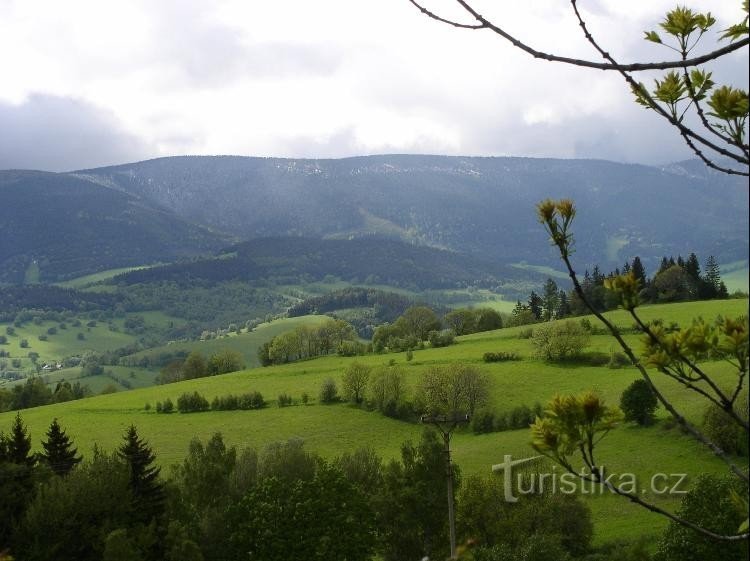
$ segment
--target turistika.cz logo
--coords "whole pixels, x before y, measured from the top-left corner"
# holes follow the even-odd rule
[[[602,481],[593,481],[591,472],[584,467],[579,474],[566,471],[561,473],[557,472],[557,466],[553,466],[551,473],[540,473],[518,468],[539,462],[545,456],[537,456],[513,460],[512,455],[505,455],[502,463],[493,465],[492,472],[503,472],[504,481],[504,500],[512,504],[518,501],[518,495],[527,495],[547,493],[558,494],[597,494],[612,493],[611,487],[615,487],[624,492],[631,494],[643,494],[649,492],[655,495],[680,495],[686,493],[686,473],[656,473],[652,475],[648,486],[644,487],[639,485],[637,476],[633,473],[607,474],[604,466],[597,467]]]

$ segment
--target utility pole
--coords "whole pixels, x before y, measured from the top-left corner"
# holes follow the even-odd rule
[[[447,491],[450,543],[451,559],[456,559],[456,535],[455,522],[453,478],[453,472],[450,451],[450,441],[452,432],[459,424],[467,424],[470,420],[469,415],[438,415],[428,416],[424,415],[420,419],[422,423],[431,424],[437,428],[443,436],[445,459]]]

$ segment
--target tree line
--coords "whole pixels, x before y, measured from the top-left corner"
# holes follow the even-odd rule
[[[649,277],[638,255],[605,276],[598,265],[584,273],[581,283],[582,290],[589,303],[599,312],[614,309],[620,304],[617,295],[605,288],[605,280],[624,274],[632,274],[639,286],[639,299],[645,303],[655,303],[729,298],[728,290],[721,278],[719,265],[713,256],[707,257],[703,271],[695,252],[686,257],[663,257],[653,277]],[[511,323],[518,325],[591,313],[574,289],[567,291],[549,277],[539,295],[535,290],[531,292],[526,302],[518,301],[512,313]]]
[[[277,335],[259,347],[257,354],[262,367],[274,364],[281,364],[326,355],[337,352],[341,354],[361,354],[364,350],[364,345],[358,344],[356,332],[351,324],[343,320],[328,318],[321,324],[317,326],[305,324],[298,326],[293,330]]]

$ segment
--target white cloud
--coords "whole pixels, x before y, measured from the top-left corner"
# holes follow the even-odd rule
[[[231,153],[253,155],[306,156],[380,152],[411,152],[569,156],[606,156],[615,159],[655,162],[688,155],[679,138],[634,106],[622,79],[613,74],[547,63],[531,58],[492,33],[452,29],[424,17],[406,0],[381,0],[377,2],[278,0],[271,2],[256,0],[174,0],[117,2],[96,0],[0,0],[0,50],[4,59],[0,100],[18,105],[36,94],[76,100],[107,112],[115,143],[124,131],[152,151],[150,155]],[[580,32],[567,4],[552,0],[517,3],[476,0],[483,13],[506,21],[509,31],[538,48],[572,56],[596,57]],[[591,28],[610,51],[625,62],[642,57],[667,58],[668,52],[642,40],[642,30],[654,27],[673,0],[629,2],[593,0],[580,4]],[[720,64],[722,74],[747,80],[747,55]],[[710,5],[727,26],[738,13],[736,0],[725,0]],[[424,0],[432,7],[469,22],[450,0]],[[642,127],[652,127],[659,144],[644,143],[641,136]],[[83,156],[66,151],[71,167],[80,167]]]

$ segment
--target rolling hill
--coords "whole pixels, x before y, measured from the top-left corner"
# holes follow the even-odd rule
[[[213,251],[226,244],[228,239],[187,221],[133,194],[105,187],[71,175],[24,171],[0,171],[0,229],[2,236],[0,247],[0,282],[19,283],[50,282],[72,278],[106,269],[189,257]]]
[[[479,255],[503,263],[558,264],[557,255],[546,247],[546,236],[536,221],[533,205],[543,198],[572,197],[580,208],[576,228],[579,264],[621,265],[626,258],[639,254],[648,267],[663,255],[695,252],[703,258],[712,253],[722,264],[745,258],[748,251],[748,193],[746,181],[707,172],[689,161],[662,168],[592,160],[394,155],[321,160],[233,157],[174,157],[79,172],[75,176],[132,193],[191,221],[204,224],[246,239],[277,236],[342,238],[377,235]]]

